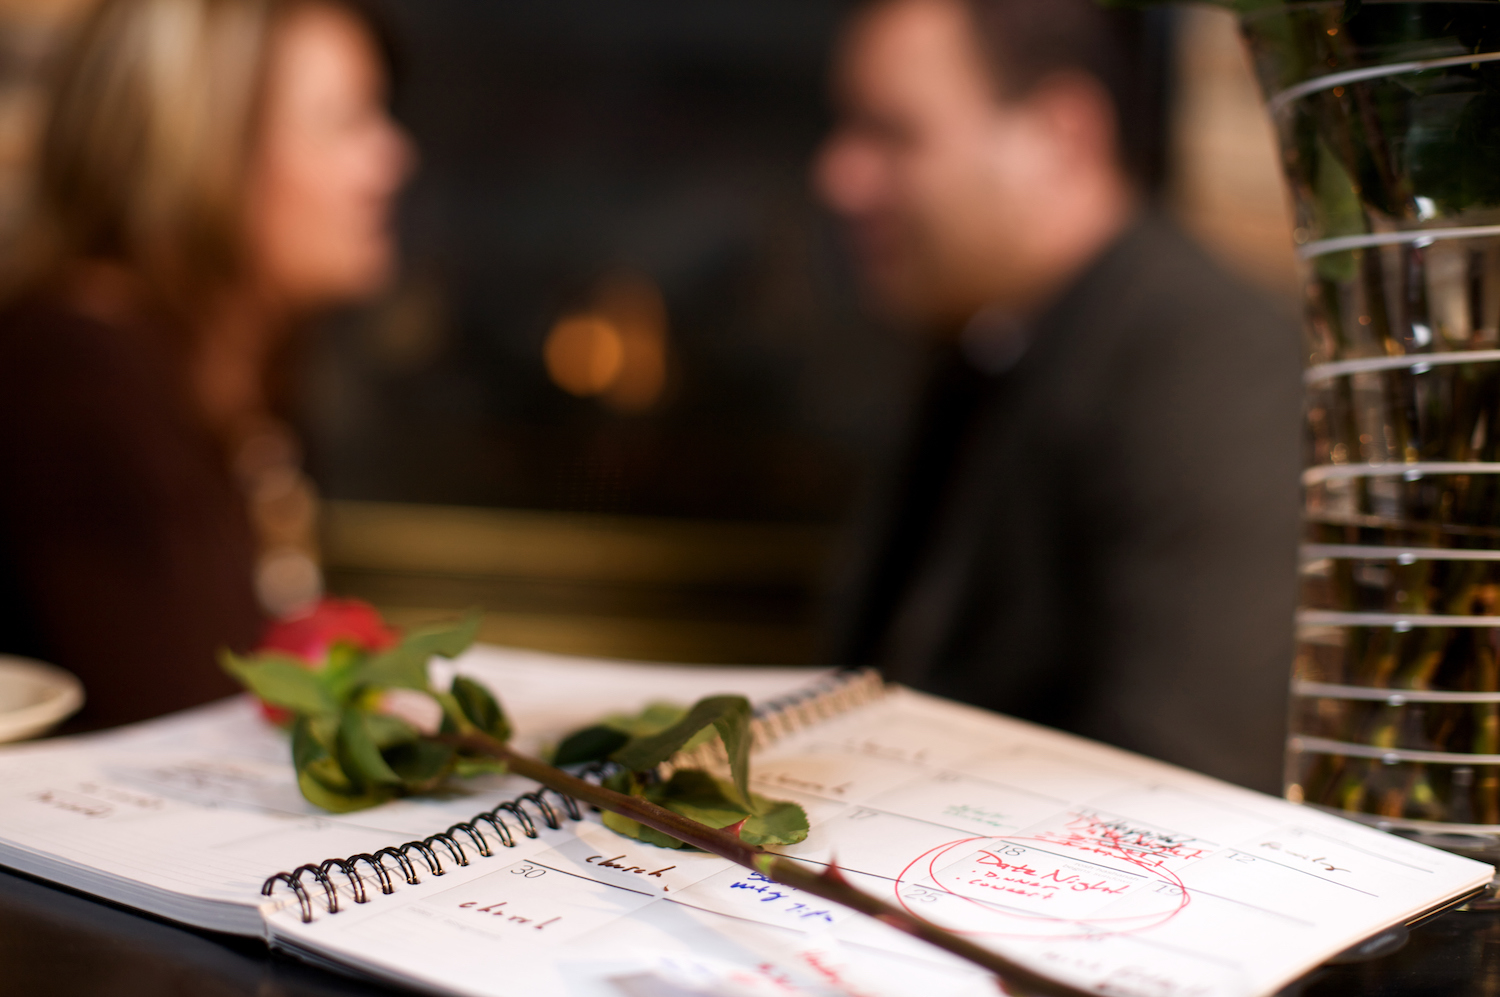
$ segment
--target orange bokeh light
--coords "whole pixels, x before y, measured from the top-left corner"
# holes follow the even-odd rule
[[[562,316],[553,326],[544,344],[544,359],[550,377],[558,387],[578,397],[597,397],[610,408],[627,414],[649,410],[662,396],[667,382],[667,314],[660,290],[649,279],[634,274],[608,278],[597,288],[595,308]]]

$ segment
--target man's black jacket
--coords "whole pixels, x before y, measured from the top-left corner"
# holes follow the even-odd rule
[[[890,677],[922,689],[1090,736],[1256,788],[1279,792],[1292,640],[1299,505],[1301,387],[1296,330],[1262,296],[1230,278],[1170,225],[1150,219],[1138,223],[1095,261],[1060,300],[1024,332],[1025,349],[982,370],[957,347],[936,362],[901,473],[896,476],[843,624],[842,661],[880,665]]]

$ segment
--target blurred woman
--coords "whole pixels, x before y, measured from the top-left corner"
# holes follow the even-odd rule
[[[373,24],[351,0],[103,0],[83,25],[62,62],[40,151],[30,223],[18,243],[0,319],[0,650],[53,661],[80,676],[89,695],[81,725],[102,726],[165,712],[234,691],[216,663],[220,648],[248,649],[300,578],[296,563],[260,564],[250,504],[264,512],[297,497],[295,460],[270,411],[268,375],[290,332],[309,315],[377,292],[393,270],[390,205],[410,166],[409,147],[385,111],[387,64]]]

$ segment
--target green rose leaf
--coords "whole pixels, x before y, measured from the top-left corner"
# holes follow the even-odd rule
[[[295,720],[292,730],[292,739],[291,743],[294,767],[298,773],[329,754],[328,750],[314,734],[311,721],[304,715],[299,715]]]
[[[455,676],[450,692],[464,716],[479,730],[502,742],[510,739],[511,727],[499,703],[484,686],[464,676]]]
[[[482,775],[505,775],[509,767],[501,760],[486,756],[469,756],[459,755],[454,759],[453,774],[460,778],[470,778]]]
[[[740,832],[740,839],[751,845],[781,845],[798,843],[806,839],[809,829],[809,823],[805,810],[798,804],[788,801],[773,800],[756,795],[751,798],[758,812],[746,821]]]
[[[553,753],[552,764],[559,766],[568,766],[603,760],[625,745],[630,739],[629,735],[602,724],[577,730],[565,738]]]
[[[338,641],[329,648],[324,665],[318,672],[318,677],[335,701],[342,705],[348,705],[358,691],[359,673],[368,654],[351,643]]]
[[[293,729],[293,754],[296,765],[299,790],[309,802],[328,811],[342,813],[363,809],[383,803],[395,794],[392,787],[358,788],[348,777],[336,758],[320,740],[317,728],[331,728],[330,740],[337,735],[338,717],[328,717],[314,723],[300,717]]]
[[[298,785],[303,796],[311,803],[325,810],[336,813],[345,813],[369,808],[385,802],[394,797],[394,789],[382,787],[363,792],[353,789],[338,769],[336,762],[330,757],[326,757],[298,773]]]
[[[747,843],[758,845],[791,844],[805,840],[809,825],[804,809],[793,802],[773,800],[756,794],[751,794],[749,810],[739,802],[735,788],[704,771],[690,769],[677,771],[667,783],[649,788],[645,794],[651,800],[686,817],[715,828],[724,828],[745,820],[739,836]]]
[[[222,660],[223,667],[263,701],[301,714],[323,714],[336,712],[338,705],[317,674],[290,657],[266,655],[252,662],[226,652]]]
[[[433,655],[452,659],[467,650],[476,638],[482,614],[478,610],[469,612],[462,621],[417,629],[405,636],[398,646],[370,658],[356,674],[361,685],[389,688],[408,688],[423,691],[431,690],[426,668]]]
[[[737,703],[714,721],[714,725],[724,742],[735,787],[739,794],[739,798],[753,809],[757,806],[749,788],[749,759],[752,742],[750,726],[752,713],[749,701],[743,697],[729,697]]]
[[[357,710],[350,710],[345,713],[339,725],[336,757],[341,768],[355,788],[361,790],[382,786],[400,786],[404,781],[385,760],[370,731],[368,714]]]
[[[656,701],[649,704],[639,712],[634,714],[623,713],[608,715],[600,724],[632,737],[652,735],[664,730],[681,720],[688,712],[687,708],[675,703],[664,701]]]
[[[367,730],[376,747],[383,751],[394,746],[418,740],[421,736],[419,731],[405,720],[395,716],[379,713],[366,713],[365,718]]]
[[[677,771],[668,782],[644,787],[636,780],[613,787],[645,798],[683,816],[714,828],[724,828],[745,821],[739,836],[747,843],[757,845],[791,845],[806,839],[809,826],[805,811],[795,803],[770,799],[757,795],[750,797],[754,812],[739,801],[735,786],[701,770],[686,769]],[[605,825],[620,834],[658,846],[676,848],[684,847],[682,843],[625,817],[607,812],[601,816]]]
[[[672,702],[655,701],[636,713],[610,714],[597,723],[569,734],[553,752],[552,764],[571,765],[604,760],[633,738],[655,735],[675,725],[688,714],[688,708]],[[715,733],[707,724],[678,750],[690,750],[712,739]]]
[[[734,824],[750,815],[748,809],[735,798],[733,789],[705,771],[693,769],[677,771],[668,782],[649,788],[645,794],[647,798],[675,812],[715,828],[721,828]]]
[[[427,670],[430,655],[426,655],[404,644],[371,658],[356,671],[357,685],[378,688],[404,688],[427,691],[430,685]]]
[[[713,726],[724,740],[735,784],[744,800],[749,801],[748,780],[751,706],[744,696],[713,696],[701,700],[691,708],[685,716],[671,726],[653,735],[634,737],[610,756],[612,760],[633,771],[642,772],[653,768],[670,758],[707,727]]]
[[[403,789],[409,792],[423,792],[435,788],[452,772],[456,758],[454,750],[447,745],[423,739],[395,746],[383,754],[384,759],[393,773],[398,777]]]
[[[606,717],[600,724],[632,737],[641,737],[653,735],[665,730],[677,723],[689,713],[688,708],[676,703],[665,701],[654,701],[636,714],[614,714]],[[706,726],[683,745],[680,751],[690,751],[710,741],[716,733]]]

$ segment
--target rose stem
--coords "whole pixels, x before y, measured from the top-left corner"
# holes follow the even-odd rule
[[[739,839],[736,834],[704,825],[638,797],[629,796],[586,781],[512,749],[506,744],[479,732],[444,738],[445,743],[504,761],[511,771],[593,806],[619,814],[701,850],[715,854],[780,883],[858,911],[995,973],[1008,994],[1042,997],[1086,997],[1088,992],[1040,975],[1004,957],[851,886],[833,865],[820,873]]]

